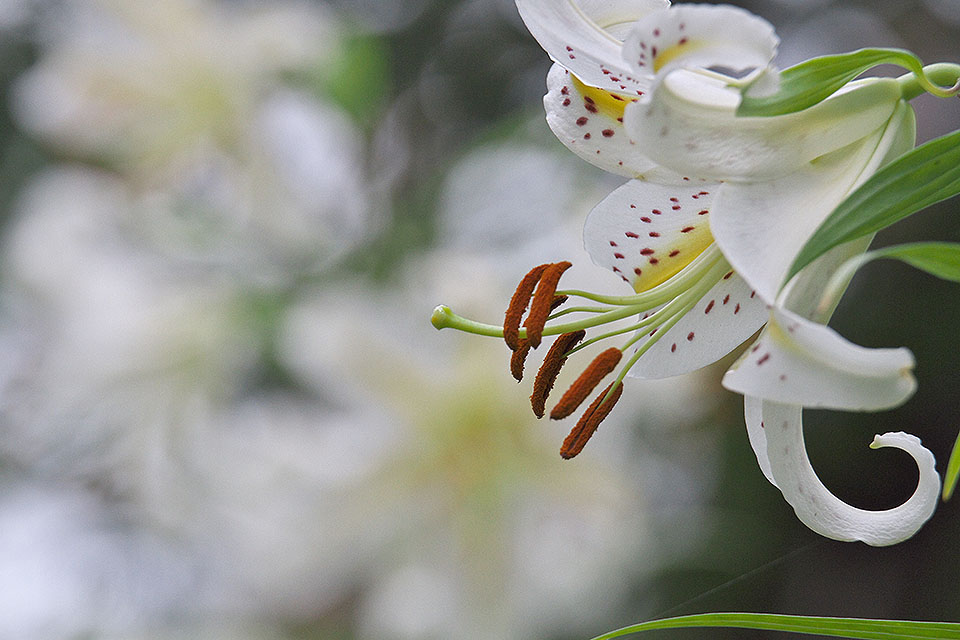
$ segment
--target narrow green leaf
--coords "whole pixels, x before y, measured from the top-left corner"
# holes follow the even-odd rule
[[[928,242],[919,242],[888,247],[867,253],[870,259],[887,258],[898,259],[930,274],[946,280],[960,283],[960,243]]]
[[[956,487],[960,473],[960,434],[957,439],[952,450],[944,477],[944,484],[942,494],[943,502],[950,499]]]
[[[881,64],[897,64],[917,74],[923,74],[922,62],[909,51],[898,49],[870,48],[843,54],[825,56],[811,59],[781,71],[778,90],[770,96],[751,96],[749,86],[744,89],[741,103],[737,111],[737,116],[775,116],[799,111],[814,105],[826,98],[867,70]]]
[[[956,131],[911,150],[883,168],[863,184],[834,210],[809,239],[793,263],[788,278],[833,247],[882,229],[924,208],[960,193],[960,131]]]
[[[960,640],[960,623],[931,622],[822,617],[753,613],[710,613],[655,620],[630,626],[598,636],[592,640],[606,640],[651,630],[705,627],[722,628],[756,629],[865,640]]]
[[[887,247],[857,255],[844,262],[834,271],[823,290],[818,309],[831,309],[835,307],[852,279],[858,270],[873,260],[884,258],[898,259],[935,276],[947,280],[960,283],[960,243],[926,242],[919,242]],[[956,463],[960,468],[960,456]]]

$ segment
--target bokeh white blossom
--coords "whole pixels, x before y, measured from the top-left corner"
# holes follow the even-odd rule
[[[233,271],[260,282],[285,281],[316,268],[357,243],[374,226],[369,192],[363,187],[363,140],[348,114],[316,93],[324,72],[337,54],[342,29],[329,13],[303,1],[251,5],[180,0],[153,4],[119,0],[68,0],[50,10],[38,29],[43,56],[17,83],[12,106],[21,125],[66,156],[104,165],[124,178],[138,202],[128,213],[130,231],[175,258]],[[313,79],[296,85],[287,79],[299,75]]]

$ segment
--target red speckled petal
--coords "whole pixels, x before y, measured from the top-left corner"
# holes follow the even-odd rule
[[[713,363],[729,353],[761,328],[768,318],[768,310],[761,300],[737,274],[729,272],[684,316],[655,343],[637,362],[628,374],[633,377],[646,378],[662,378],[683,374]],[[653,328],[646,330],[647,336]]]
[[[772,26],[761,18],[737,7],[708,5],[676,5],[667,10],[649,14],[635,24],[624,42],[623,55],[637,73],[660,73],[676,66],[691,67],[725,67],[736,70],[751,68],[765,68],[775,55],[779,41]]]
[[[709,226],[709,215],[714,192],[719,185],[698,180],[679,177],[673,185],[634,179],[619,187],[596,206],[586,219],[584,230],[584,245],[595,263],[618,274],[638,292],[649,289],[665,281],[685,267],[713,242]]]
[[[815,323],[783,309],[773,308],[770,323],[756,343],[724,377],[723,385],[732,391],[778,402],[812,407],[854,410],[881,410],[899,405],[912,395],[917,385],[912,373],[914,358],[907,349],[870,349],[853,344],[828,327]]]
[[[517,0],[518,10],[528,29],[554,61],[564,66],[589,85],[612,91],[626,91],[633,94],[647,91],[653,79],[652,74],[641,74],[631,71],[623,59],[621,51],[622,43],[617,34],[623,31],[623,25],[631,23],[652,12],[664,9],[670,5],[668,0],[537,0]]]
[[[627,136],[623,126],[623,107],[634,99],[627,94],[610,92],[586,86],[560,65],[554,64],[547,77],[548,92],[544,97],[547,123],[560,141],[572,151],[592,164],[610,172],[628,177],[636,177],[658,171],[657,165],[644,155],[636,144]]]

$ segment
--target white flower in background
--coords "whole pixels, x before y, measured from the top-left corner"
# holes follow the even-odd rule
[[[6,430],[0,446],[13,456],[77,478],[122,466],[117,485],[102,476],[98,482],[119,494],[148,498],[166,478],[143,470],[166,466],[154,456],[174,452],[177,446],[167,447],[170,424],[189,424],[211,398],[226,398],[248,376],[260,349],[252,323],[243,316],[239,292],[223,278],[199,278],[195,272],[171,264],[129,242],[117,221],[124,219],[132,200],[118,178],[88,169],[53,169],[39,176],[24,194],[4,244],[5,324],[14,344],[17,366],[6,370],[2,408]]]
[[[335,606],[356,589],[375,558],[379,536],[357,536],[360,518],[353,506],[353,489],[376,465],[376,450],[390,444],[393,431],[388,418],[340,389],[323,387],[315,395],[276,391],[262,384],[281,305],[222,276],[167,260],[131,241],[122,222],[134,200],[117,176],[77,168],[51,170],[34,180],[9,227],[4,250],[3,324],[0,338],[8,356],[0,376],[0,413],[5,427],[0,449],[4,469],[21,469],[48,482],[86,486],[90,501],[103,501],[124,514],[126,526],[147,536],[161,531],[172,540],[168,553],[194,572],[190,598],[173,599],[168,608],[202,619],[260,614],[312,617]],[[120,627],[135,630],[159,620],[145,608]],[[98,574],[80,565],[68,569],[79,584],[96,583]],[[105,629],[94,608],[77,619],[88,628]],[[34,624],[62,615],[54,604],[36,611]],[[67,548],[83,533],[64,534]],[[151,558],[131,558],[130,571]],[[22,597],[43,598],[41,588]],[[142,598],[158,596],[145,585]],[[139,605],[120,599],[136,613]]]
[[[163,603],[155,614],[117,596],[130,616],[111,622],[96,618],[97,595],[80,587],[69,593],[86,604],[75,611],[77,626],[128,634],[161,625],[168,612],[191,613],[190,627],[240,619],[313,620],[361,595],[358,624],[367,630],[400,629],[416,585],[452,585],[446,607],[424,604],[416,623],[463,637],[476,637],[476,629],[545,630],[597,623],[626,596],[630,579],[645,576],[698,539],[703,496],[713,484],[713,464],[702,448],[689,446],[705,437],[699,430],[678,428],[657,455],[632,455],[627,425],[598,440],[597,454],[585,456],[581,473],[607,480],[594,487],[547,455],[552,435],[529,418],[494,354],[466,343],[454,361],[441,355],[421,316],[424,300],[453,273],[499,299],[518,263],[528,261],[534,250],[515,240],[492,261],[476,228],[459,228],[455,201],[442,226],[448,247],[403,273],[393,295],[367,286],[309,288],[290,312],[281,300],[261,299],[231,278],[170,259],[131,239],[125,220],[138,201],[121,178],[101,172],[70,167],[41,174],[23,196],[4,245],[4,345],[9,356],[1,373],[0,403],[5,429],[0,456],[9,469],[27,469],[45,482],[83,483],[88,501],[121,510],[134,536],[160,531],[173,542],[163,549],[123,559],[122,572],[163,559],[190,577],[189,601],[144,586],[140,596]],[[553,190],[549,180],[516,182],[515,157],[549,175],[574,174],[566,160],[511,147],[480,162],[499,174],[483,181],[484,171],[455,170],[450,193],[462,193],[465,180],[477,189],[500,193],[500,208],[516,201],[516,189]],[[660,390],[630,399],[661,427],[696,424],[711,407],[693,379],[668,394]],[[74,615],[42,600],[49,588],[38,584],[15,622],[25,629]],[[99,575],[83,563],[63,568],[69,586],[88,584]],[[65,549],[95,533],[84,522],[62,535]],[[575,247],[538,237],[533,246],[568,255]],[[691,532],[662,550],[656,541],[674,529]],[[267,366],[281,373],[287,384],[260,385]],[[584,285],[609,274],[587,268]],[[587,599],[596,617],[581,614]]]
[[[174,615],[190,618],[198,608],[202,586],[197,559],[178,553],[175,542],[158,533],[130,527],[121,514],[86,491],[59,483],[28,480],[4,473],[0,494],[0,590],[4,595],[4,606],[0,610],[0,638],[64,640],[91,633],[92,629],[108,634],[123,635],[129,627],[158,622]]]
[[[519,200],[552,202],[568,211],[572,192],[558,199],[547,176],[566,175],[577,180],[568,162],[543,152],[510,144],[501,149],[477,151],[452,168],[442,200],[450,206],[441,212],[440,233],[447,243],[395,276],[395,282],[374,297],[359,288],[328,289],[304,298],[287,320],[282,361],[301,379],[325,389],[336,381],[361,389],[367,402],[390,415],[401,433],[374,473],[367,493],[357,493],[357,505],[374,500],[393,517],[393,544],[360,608],[360,635],[385,638],[451,637],[456,638],[541,636],[587,628],[615,609],[631,583],[696,539],[703,497],[712,484],[712,463],[705,454],[687,469],[668,457],[635,451],[627,424],[607,430],[575,470],[548,453],[555,445],[551,428],[532,419],[513,382],[503,376],[500,350],[452,334],[439,342],[422,319],[422,307],[441,291],[477,304],[506,296],[516,267],[547,248],[557,256],[578,251],[568,232],[524,240],[507,232],[511,226],[525,230],[540,217],[539,207],[513,209],[515,219],[503,220],[502,211]],[[668,451],[688,455],[703,448],[684,448],[706,434],[691,428],[712,405],[695,379],[673,384],[669,395],[660,386],[628,400],[645,424],[676,427],[676,433],[661,439]],[[474,201],[482,197],[491,222],[485,226],[463,220],[463,207]],[[586,285],[608,276],[593,268],[570,276]],[[689,531],[691,536],[660,546],[664,531]]]
[[[130,227],[173,256],[230,268],[264,280],[313,269],[353,245],[369,230],[369,201],[363,185],[363,143],[355,126],[340,109],[289,83],[290,74],[316,77],[336,53],[339,31],[330,16],[311,4],[283,2],[262,6],[186,0],[152,3],[129,0],[70,0],[47,14],[41,32],[46,34],[39,62],[19,80],[13,107],[21,125],[61,152],[105,165],[128,180],[142,202],[133,211]]]
[[[15,33],[28,23],[35,10],[35,5],[38,4],[38,0],[10,0],[0,5],[0,32],[6,31]]]
[[[799,432],[801,405],[868,410],[898,405],[913,391],[912,360],[905,351],[864,350],[804,317],[799,301],[816,296],[822,283],[808,276],[793,281],[794,303],[779,296],[794,258],[824,218],[850,193],[881,166],[914,146],[915,118],[896,81],[876,78],[855,82],[815,106],[796,113],[768,118],[736,118],[741,86],[754,80],[769,82],[777,40],[768,22],[730,6],[682,5],[668,8],[668,2],[588,3],[517,0],[518,8],[529,29],[556,62],[548,75],[545,102],[549,126],[568,148],[603,169],[632,179],[598,204],[586,221],[583,240],[594,262],[610,269],[633,287],[636,296],[606,296],[568,288],[556,293],[586,298],[604,306],[579,309],[590,315],[578,322],[547,315],[559,277],[569,262],[535,268],[518,287],[501,330],[464,321],[442,306],[435,311],[434,324],[505,337],[520,360],[542,335],[564,334],[578,342],[577,332],[641,313],[639,322],[596,339],[637,331],[633,339],[595,359],[552,411],[551,418],[566,415],[629,353],[618,377],[589,407],[562,447],[564,457],[575,456],[618,399],[625,374],[655,379],[692,371],[727,354],[773,318],[749,356],[725,378],[725,385],[748,396],[748,414],[758,401],[789,403],[791,443],[786,452],[757,451],[763,467],[768,456],[778,485],[809,527],[830,537],[879,545],[896,543],[913,534],[932,513],[939,484],[930,454],[911,437],[888,433],[879,444],[905,448],[923,468],[917,494],[900,509],[873,514],[850,508],[829,494],[809,468]],[[551,366],[558,368],[565,358],[550,352],[536,380],[534,396]],[[860,242],[839,249],[822,264],[865,248]],[[514,333],[532,293],[533,299],[523,334]],[[755,69],[744,81],[717,71]],[[815,503],[793,498],[816,490]],[[821,508],[829,496],[833,508]]]

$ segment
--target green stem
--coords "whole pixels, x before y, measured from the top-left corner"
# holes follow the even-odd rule
[[[731,628],[764,630],[866,640],[934,640],[951,640],[960,639],[960,624],[955,623],[802,616],[777,614],[720,612],[707,614],[697,614],[650,621],[629,626],[597,636],[592,640],[608,640],[652,630],[690,628]]]
[[[486,324],[467,319],[455,313],[448,307],[442,304],[434,309],[431,318],[432,325],[438,329],[451,328],[478,335],[497,337],[503,337],[503,326]],[[634,305],[599,314],[589,318],[545,328],[542,334],[544,336],[558,335],[613,322],[645,311],[647,307]],[[519,338],[526,338],[526,331],[522,326],[519,330]]]
[[[723,273],[730,270],[729,265],[714,244],[705,250],[683,270],[665,282],[643,293],[632,296],[608,297],[577,291],[557,291],[556,295],[574,295],[619,306],[606,312],[587,307],[576,309],[595,313],[592,317],[546,327],[541,335],[551,336],[594,327],[642,313],[658,306],[681,298],[687,301],[690,292],[702,290],[705,282],[711,287]],[[477,322],[458,315],[445,305],[435,307],[430,321],[436,329],[451,328],[473,334],[494,337],[503,337],[502,326]],[[526,338],[526,330],[520,327],[519,338]]]
[[[956,96],[960,87],[960,65],[953,63],[935,63],[923,67],[922,74],[907,73],[897,79],[900,84],[904,99],[911,100],[924,93],[930,93],[939,97],[951,97]]]

